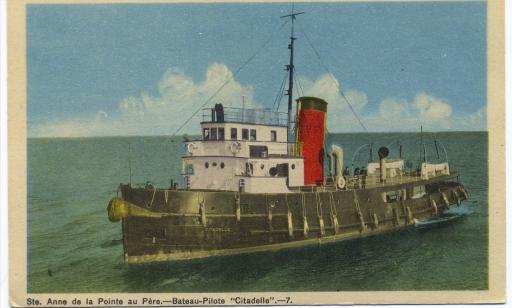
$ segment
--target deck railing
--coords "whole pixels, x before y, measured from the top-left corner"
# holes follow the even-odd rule
[[[386,178],[385,181],[381,182],[379,174],[364,175],[348,176],[344,176],[345,182],[345,190],[362,189],[389,186],[399,184],[404,184],[424,180],[420,172],[414,171],[396,175],[396,176]],[[324,186],[307,186],[299,188],[302,191],[334,191],[339,189],[336,185],[335,176],[326,176],[324,179]],[[439,173],[434,176],[429,176],[429,179],[434,178],[447,175]],[[456,173],[453,169],[451,174]]]
[[[441,170],[436,170],[435,174],[429,173],[428,176],[422,176],[421,171],[419,170],[412,170],[405,172],[399,173],[394,176],[390,177],[386,177],[382,182],[380,178],[380,174],[361,175],[349,176],[345,177],[346,185],[347,189],[353,189],[366,188],[379,187],[413,182],[423,180],[428,178],[429,179],[449,175]],[[453,167],[450,171],[450,174],[455,174],[456,171]]]
[[[228,107],[223,107],[222,116],[219,116],[216,112],[214,108],[204,108],[202,114],[202,122],[231,122],[253,124],[264,125],[287,126],[287,113],[274,111],[269,109],[252,109]]]

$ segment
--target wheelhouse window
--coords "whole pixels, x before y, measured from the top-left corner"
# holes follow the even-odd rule
[[[251,129],[250,132],[250,140],[252,141],[256,141],[256,131],[255,129]]]
[[[249,130],[247,129],[242,129],[242,139],[244,140],[248,140],[249,138]]]
[[[275,130],[271,130],[270,132],[271,136],[271,140],[272,142],[276,142],[277,140],[277,132]]]
[[[218,140],[224,140],[225,138],[225,132],[224,128],[220,127],[219,129],[218,127]]]
[[[217,140],[217,128],[211,128],[210,130],[211,136],[211,140]]]
[[[237,140],[237,130],[238,132],[237,128],[231,128],[231,139],[233,140]]]
[[[203,131],[203,140],[209,140],[210,138],[210,132],[209,128],[204,128]]]

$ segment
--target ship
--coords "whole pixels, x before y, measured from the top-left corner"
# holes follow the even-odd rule
[[[286,113],[270,109],[258,109],[227,107],[220,103],[202,110],[201,137],[196,140],[184,140],[182,161],[181,185],[173,181],[169,187],[159,188],[148,182],[144,185],[120,184],[116,194],[107,205],[108,219],[113,222],[121,222],[124,257],[126,263],[136,263],[191,259],[279,250],[311,245],[317,245],[377,235],[445,219],[447,210],[453,205],[459,205],[468,198],[468,192],[458,180],[459,176],[448,162],[430,162],[424,157],[416,168],[409,168],[401,156],[392,158],[388,147],[382,146],[377,151],[378,159],[369,161],[362,169],[352,170],[344,165],[343,148],[336,144],[326,147],[326,126],[328,102],[318,96],[303,96],[293,99],[294,73],[294,21],[299,12],[285,16],[291,19],[291,34],[288,46],[290,57],[286,68],[288,76],[288,108]]]

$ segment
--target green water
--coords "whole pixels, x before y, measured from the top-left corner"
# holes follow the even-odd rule
[[[445,225],[423,230],[414,229],[370,238],[316,247],[180,262],[168,262],[143,265],[127,265],[123,262],[120,224],[108,222],[106,206],[120,182],[128,182],[130,177],[129,168],[131,160],[132,183],[143,183],[148,180],[159,186],[168,187],[170,178],[179,179],[183,149],[180,138],[150,137],[62,139],[28,139],[29,196],[28,251],[28,292],[192,292],[271,291],[402,290],[465,290],[488,289],[488,220],[487,133],[440,133],[423,135],[423,139],[427,146],[427,159],[433,161],[445,155],[440,143],[445,146],[452,166],[459,170],[461,180],[469,190],[470,198],[459,208],[453,207],[454,211],[465,213],[463,218]],[[344,147],[345,163],[351,163],[354,153],[360,145],[373,142],[373,155],[380,145],[390,145],[392,155],[397,157],[399,149],[397,139],[401,141],[404,156],[416,164],[422,152],[418,134],[338,134],[329,136],[329,143],[333,141]],[[363,148],[353,164],[358,166],[368,159],[369,151]],[[434,138],[439,141],[437,152],[433,142]]]

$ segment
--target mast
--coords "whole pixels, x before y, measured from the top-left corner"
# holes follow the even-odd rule
[[[289,63],[286,67],[286,69],[289,73],[287,94],[288,96],[288,107],[287,114],[288,112],[287,123],[287,141],[289,142],[290,135],[292,134],[291,127],[291,113],[293,101],[293,80],[294,66],[293,62],[294,56],[294,42],[296,39],[294,36],[294,22],[297,15],[304,14],[304,12],[300,12],[296,13],[293,12],[293,6],[292,9],[292,13],[288,15],[281,16],[281,18],[291,17],[291,29],[290,42],[288,46],[290,53]]]
[[[425,146],[423,142],[423,129],[421,124],[421,126],[420,135],[422,148],[423,152],[423,162],[426,162],[426,150]]]

